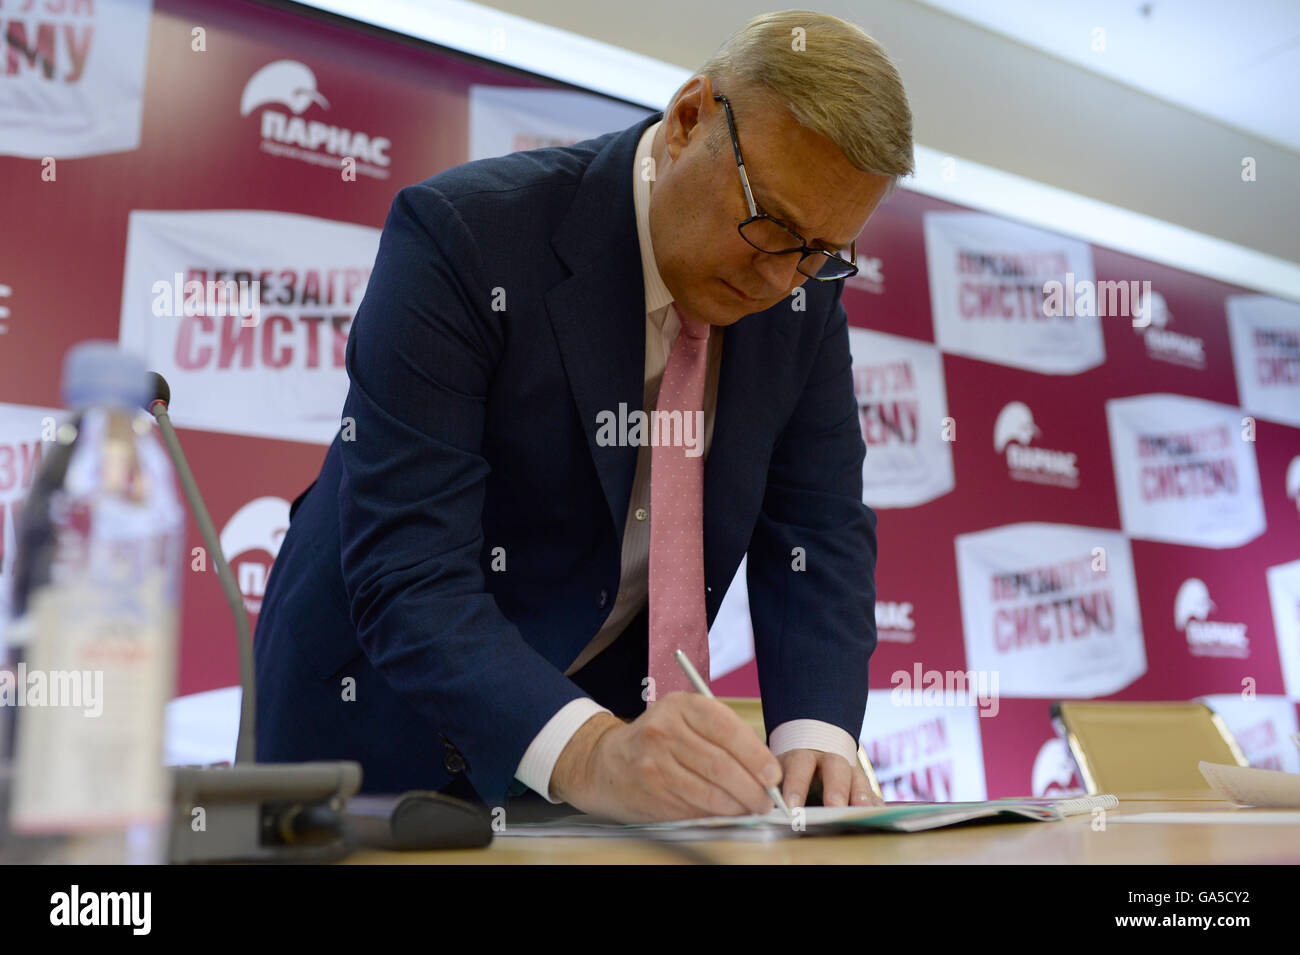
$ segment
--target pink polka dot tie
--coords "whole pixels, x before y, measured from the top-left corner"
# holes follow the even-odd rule
[[[680,648],[707,682],[710,673],[703,557],[703,506],[704,456],[703,402],[711,326],[676,310],[682,324],[670,352],[661,383],[657,405],[658,415],[680,411],[682,425],[690,417],[694,448],[688,448],[674,420],[673,442],[662,440],[669,428],[659,421],[651,433],[661,441],[652,446],[649,573],[649,672],[656,699],[675,690],[694,691],[688,679],[674,658],[674,651]]]

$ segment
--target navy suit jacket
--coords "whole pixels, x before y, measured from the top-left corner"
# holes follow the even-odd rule
[[[367,290],[351,328],[345,357],[350,383],[341,426],[316,481],[298,500],[268,583],[255,640],[259,758],[265,762],[348,757],[362,763],[365,792],[442,788],[466,780],[487,805],[501,804],[528,744],[562,706],[585,692],[563,672],[603,625],[620,585],[622,537],[639,449],[597,444],[598,413],[642,407],[646,327],[643,279],[630,178],[638,139],[659,113],[626,130],[567,147],[545,148],[464,164],[400,191],[392,204]],[[726,328],[704,493],[704,552],[709,625],[746,551],[757,666],[767,727],[800,718],[824,720],[858,737],[865,711],[869,657],[875,646],[876,515],[861,501],[863,453],[841,283],[808,282],[802,312],[788,300]],[[642,665],[619,691],[639,701]]]

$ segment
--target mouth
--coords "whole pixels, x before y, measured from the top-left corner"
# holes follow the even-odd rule
[[[737,299],[746,304],[758,304],[760,300],[746,295],[735,288],[725,281],[720,279],[722,283]]]

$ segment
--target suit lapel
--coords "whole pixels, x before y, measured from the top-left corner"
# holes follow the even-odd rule
[[[547,296],[555,334],[579,417],[621,548],[626,511],[635,475],[637,447],[617,444],[603,446],[597,442],[598,417],[603,411],[618,415],[620,403],[630,411],[642,408],[645,354],[645,320],[638,257],[636,275],[620,277],[616,274],[576,276],[557,287]],[[635,277],[638,291],[634,296],[627,293]]]
[[[635,475],[637,447],[601,444],[597,443],[598,415],[603,412],[618,413],[621,402],[629,411],[642,408],[645,358],[645,314],[644,287],[631,178],[636,147],[644,130],[663,115],[659,113],[612,137],[591,162],[576,193],[568,214],[553,238],[552,245],[573,274],[550,290],[545,298],[561,357],[621,550],[626,511]]]
[[[618,412],[621,403],[630,411],[642,408],[645,364],[645,299],[631,182],[633,158],[643,130],[663,116],[658,114],[613,137],[588,167],[567,217],[554,236],[553,246],[574,274],[547,292],[546,303],[561,357],[616,534],[620,553],[637,458],[636,446],[601,446],[597,440],[599,413]],[[768,311],[745,317],[725,330],[712,443],[706,467],[704,494],[704,536],[708,618],[710,624],[748,543],[748,530],[762,500],[771,442],[779,430],[780,374],[789,354],[795,318],[783,302]]]

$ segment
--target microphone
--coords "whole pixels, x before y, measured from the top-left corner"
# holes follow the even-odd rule
[[[238,644],[241,697],[240,718],[235,763],[255,763],[255,682],[253,668],[251,631],[242,596],[220,546],[219,538],[180,445],[168,413],[171,391],[166,379],[158,372],[149,372],[152,396],[144,407],[157,421],[186,498],[198,525],[206,548],[216,567],[224,595],[233,616]]]
[[[246,609],[207,509],[169,418],[170,388],[162,375],[152,372],[152,395],[143,406],[157,421],[183,491],[215,566],[233,618],[238,642],[241,691],[241,707],[235,764],[227,767],[173,767],[175,787],[169,856],[172,863],[227,861],[327,861],[343,857],[355,849],[355,839],[345,817],[346,802],[360,789],[361,765],[352,761],[257,764],[254,721],[256,693],[251,634]],[[201,812],[204,822],[197,830],[194,824]]]

